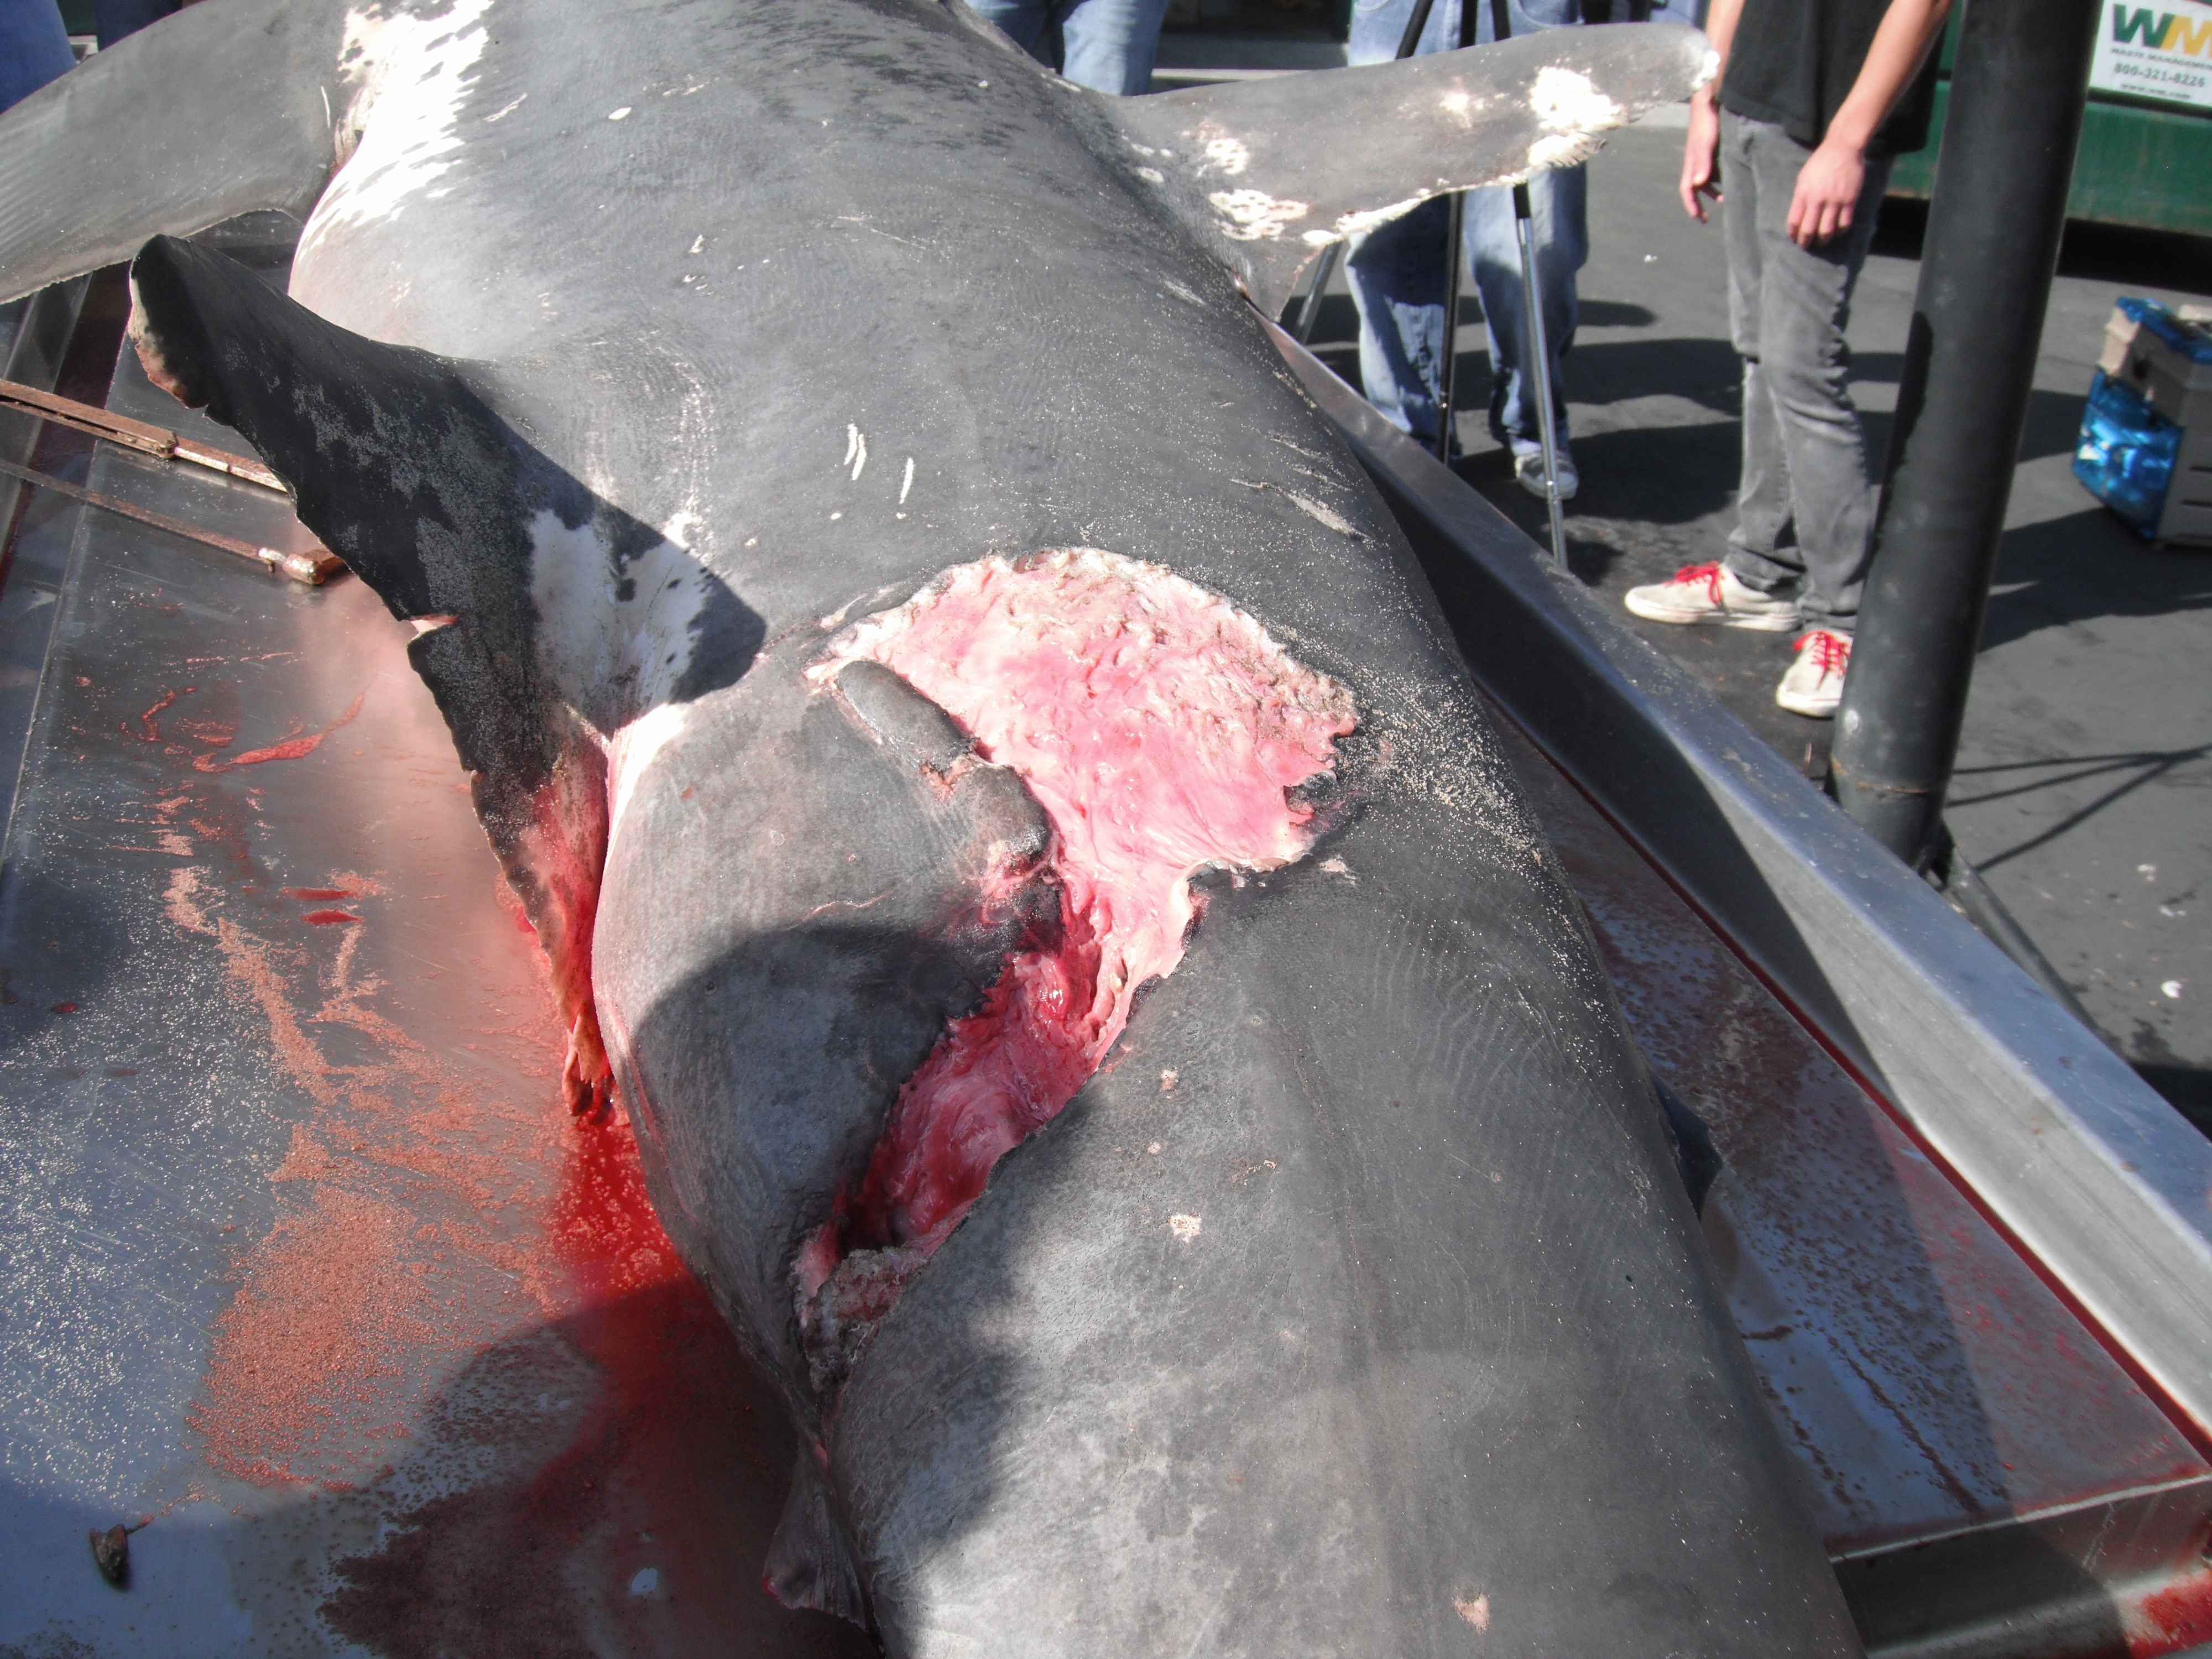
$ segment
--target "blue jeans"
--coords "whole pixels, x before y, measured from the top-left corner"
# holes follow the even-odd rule
[[[1364,390],[1381,414],[1415,436],[1432,443],[1438,432],[1444,340],[1446,203],[1434,198],[1397,220],[1349,241],[1346,275],[1360,317],[1360,361]],[[1467,193],[1464,250],[1482,305],[1493,377],[1488,422],[1493,435],[1518,453],[1537,447],[1538,419],[1527,374],[1527,318],[1510,188],[1497,187]],[[1588,258],[1586,173],[1580,167],[1538,173],[1529,180],[1532,239],[1543,307],[1556,430],[1563,442],[1568,433],[1560,365],[1577,325],[1576,275]],[[1353,64],[1388,60],[1395,55],[1414,0],[1357,0],[1348,56]],[[1510,21],[1515,35],[1578,21],[1579,0],[1514,0]],[[1419,46],[1419,53],[1449,49],[1458,40],[1459,0],[1437,0]],[[1488,0],[1478,0],[1477,41],[1492,39]]]
[[[0,0],[0,109],[5,109],[73,68],[75,60],[63,19],[55,0]]]
[[[968,0],[973,9],[1006,33],[1017,46],[1078,84],[1111,94],[1133,95],[1148,92],[1158,37],[1168,0]]]
[[[180,9],[180,0],[96,0],[95,9],[99,45],[102,52],[129,35]]]

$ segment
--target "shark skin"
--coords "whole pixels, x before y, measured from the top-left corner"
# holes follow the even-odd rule
[[[572,1036],[564,1086],[581,1110],[620,1094],[667,1231],[785,1396],[805,1444],[767,1582],[784,1600],[859,1620],[891,1655],[1847,1655],[1858,1645],[1707,1264],[1655,1098],[1574,898],[1502,754],[1410,550],[1357,465],[1284,371],[1244,297],[1276,303],[1319,244],[1431,193],[1577,158],[1600,131],[1697,85],[1708,54],[1692,31],[1590,28],[1392,67],[1114,104],[1049,77],[958,7],[922,0],[465,0],[352,8],[210,0],[132,38],[0,118],[0,286],[15,291],[135,252],[133,338],[156,381],[239,429],[295,490],[301,518],[409,623],[494,844],[544,941]],[[1015,1009],[1016,979],[1080,956],[1092,821],[1050,756],[1132,709],[1257,766],[1265,834],[1150,848],[1171,872],[1148,951],[1109,952],[1071,1086],[936,1233],[864,1233],[871,1158],[932,1056]],[[917,642],[958,596],[1066,578],[1125,606],[1123,632],[1066,670]],[[1126,639],[1180,673],[1227,650],[1250,696],[1211,723],[1185,718],[1212,678],[1146,705],[1150,657],[1106,705],[1080,699]],[[305,215],[289,298],[181,234],[270,206]],[[240,123],[185,90],[207,82],[258,112]]]

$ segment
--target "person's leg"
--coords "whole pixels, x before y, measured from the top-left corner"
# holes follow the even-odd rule
[[[1801,249],[1787,235],[1787,212],[1797,172],[1810,152],[1776,127],[1756,126],[1750,134],[1751,167],[1759,179],[1758,232],[1765,270],[1759,297],[1760,374],[1788,474],[1791,521],[1805,574],[1798,604],[1804,627],[1847,635],[1853,629],[1870,551],[1875,501],[1862,426],[1847,390],[1849,350],[1844,338],[1851,293],[1869,244],[1889,169],[1886,161],[1869,163],[1851,229],[1824,244]]]
[[[99,49],[105,51],[124,38],[180,9],[181,0],[96,0],[95,16]]]
[[[1444,335],[1444,252],[1449,210],[1437,198],[1364,235],[1352,237],[1345,263],[1347,282],[1360,317],[1359,348],[1363,391],[1377,410],[1401,429],[1432,445],[1437,434]]]
[[[1753,591],[1771,594],[1800,578],[1803,569],[1794,543],[1790,473],[1779,419],[1762,362],[1763,295],[1767,252],[1760,230],[1762,210],[1778,189],[1784,215],[1795,180],[1794,168],[1784,178],[1767,178],[1754,163],[1753,133],[1765,125],[1723,112],[1720,166],[1723,195],[1721,209],[1729,270],[1731,340],[1742,360],[1741,465],[1736,526],[1729,534],[1729,551],[1722,562],[1730,575]]]
[[[1747,150],[1747,123],[1723,110],[1719,145],[1722,226],[1727,258],[1731,339],[1744,364],[1741,457],[1737,523],[1723,561],[1685,566],[1666,581],[1631,588],[1624,600],[1632,614],[1662,623],[1715,624],[1764,631],[1790,631],[1799,625],[1796,602],[1780,591],[1798,574],[1789,544],[1789,478],[1772,404],[1760,370],[1764,250],[1756,234],[1758,209],[1771,181],[1754,173]]]
[[[1041,62],[1051,64],[1047,27],[1054,9],[1053,0],[966,0],[972,9],[1005,33],[1017,46]]]
[[[1070,81],[1092,89],[1123,96],[1148,93],[1159,33],[1168,0],[1077,0],[1061,14],[1062,74]]]
[[[0,0],[0,109],[7,108],[72,69],[75,61],[64,21],[54,0]]]
[[[1394,60],[1413,8],[1414,0],[1355,0],[1347,41],[1347,64],[1355,66]],[[1458,40],[1459,0],[1435,0],[1417,49],[1417,56],[1456,47]]]
[[[1482,303],[1492,370],[1490,425],[1492,434],[1518,458],[1540,454],[1540,433],[1528,360],[1528,319],[1512,190],[1498,187],[1468,193],[1465,250]],[[1531,239],[1542,307],[1556,435],[1564,455],[1569,434],[1563,364],[1577,325],[1577,274],[1588,258],[1586,169],[1580,167],[1542,171],[1530,179]],[[1562,465],[1562,489],[1571,495],[1571,465]],[[1542,489],[1540,469],[1533,487]]]

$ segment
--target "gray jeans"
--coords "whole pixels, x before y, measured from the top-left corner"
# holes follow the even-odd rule
[[[1720,155],[1733,343],[1743,359],[1741,477],[1727,568],[1746,585],[1769,593],[1797,579],[1802,623],[1848,634],[1854,627],[1870,553],[1875,503],[1861,422],[1846,390],[1850,354],[1844,338],[1852,289],[1866,256],[1890,170],[1889,158],[1869,158],[1850,228],[1826,243],[1804,250],[1790,240],[1786,221],[1798,173],[1812,152],[1777,126],[1721,112]]]

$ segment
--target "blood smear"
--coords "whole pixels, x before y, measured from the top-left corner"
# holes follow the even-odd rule
[[[987,560],[951,570],[905,605],[848,629],[811,674],[826,684],[845,663],[866,658],[892,669],[960,723],[985,758],[1018,772],[1051,819],[1051,865],[1063,894],[1059,939],[1015,953],[977,1014],[957,1021],[900,1094],[842,1233],[845,1249],[910,1245],[933,1251],[980,1194],[992,1164],[1064,1107],[1122,1032],[1137,988],[1176,967],[1194,911],[1188,878],[1206,866],[1266,871],[1300,858],[1310,845],[1310,813],[1285,792],[1330,769],[1334,739],[1356,727],[1351,696],[1339,683],[1297,664],[1249,616],[1161,567],[1086,548]],[[813,1249],[800,1270],[806,1292],[818,1287],[823,1250]]]

